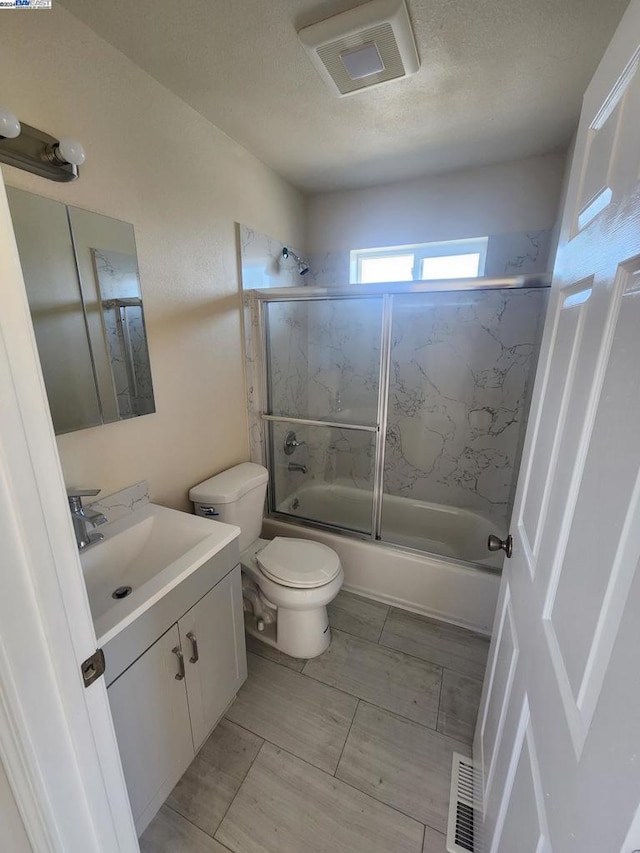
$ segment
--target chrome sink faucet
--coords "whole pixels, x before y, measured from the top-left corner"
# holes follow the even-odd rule
[[[96,497],[99,493],[100,489],[66,489],[76,538],[77,547],[81,551],[105,538],[101,533],[88,533],[87,526],[89,524],[96,527],[107,522],[107,518],[101,513],[82,506],[81,497]]]

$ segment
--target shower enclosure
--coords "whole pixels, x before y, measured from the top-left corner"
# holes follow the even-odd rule
[[[338,289],[298,288],[293,291],[257,291],[258,327],[263,368],[262,410],[266,463],[270,471],[269,512],[273,515],[498,570],[502,559],[486,550],[489,533],[506,536],[548,293],[539,280],[522,279],[435,284],[361,285]]]

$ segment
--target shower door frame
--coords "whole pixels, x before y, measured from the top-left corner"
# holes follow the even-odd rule
[[[262,432],[263,454],[269,474],[269,484],[267,502],[268,516],[289,523],[309,526],[423,555],[430,555],[446,562],[466,565],[482,571],[500,572],[493,568],[386,541],[382,537],[382,517],[384,493],[384,472],[388,410],[393,312],[393,296],[409,294],[487,290],[549,288],[551,283],[551,274],[533,274],[511,277],[386,283],[382,284],[355,284],[338,287],[301,287],[261,289],[252,291],[256,298],[259,337],[258,350],[261,359],[260,380],[260,396],[262,405],[259,416],[265,426]],[[378,401],[375,424],[364,425],[273,415],[266,411],[271,400],[270,392],[268,314],[264,303],[279,302],[310,302],[375,299],[382,299]],[[275,506],[275,492],[271,429],[270,423],[286,423],[375,433],[376,441],[373,477],[371,531],[367,533],[278,511]]]

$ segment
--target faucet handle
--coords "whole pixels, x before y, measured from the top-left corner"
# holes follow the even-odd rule
[[[66,491],[71,512],[74,513],[82,510],[82,497],[94,497],[98,495],[101,489],[75,488],[77,489],[69,488]]]
[[[101,489],[75,488],[67,488],[66,492],[69,498],[92,497],[96,496],[100,493]]]

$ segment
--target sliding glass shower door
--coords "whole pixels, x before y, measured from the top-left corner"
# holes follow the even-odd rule
[[[507,534],[539,345],[546,298],[546,289],[516,289],[472,290],[394,295],[391,341],[382,514],[380,536],[386,541],[466,561],[492,563],[485,546],[489,533]]]
[[[268,451],[271,480],[271,509],[280,513],[371,535],[374,528],[374,495],[379,411],[383,298],[342,299],[313,299],[268,302],[265,306],[265,332],[267,389]]]
[[[547,297],[545,287],[417,291],[356,298],[328,295],[264,300],[268,467],[271,475],[270,511],[452,559],[498,567],[499,561],[485,549],[489,533],[506,534],[525,429]]]

